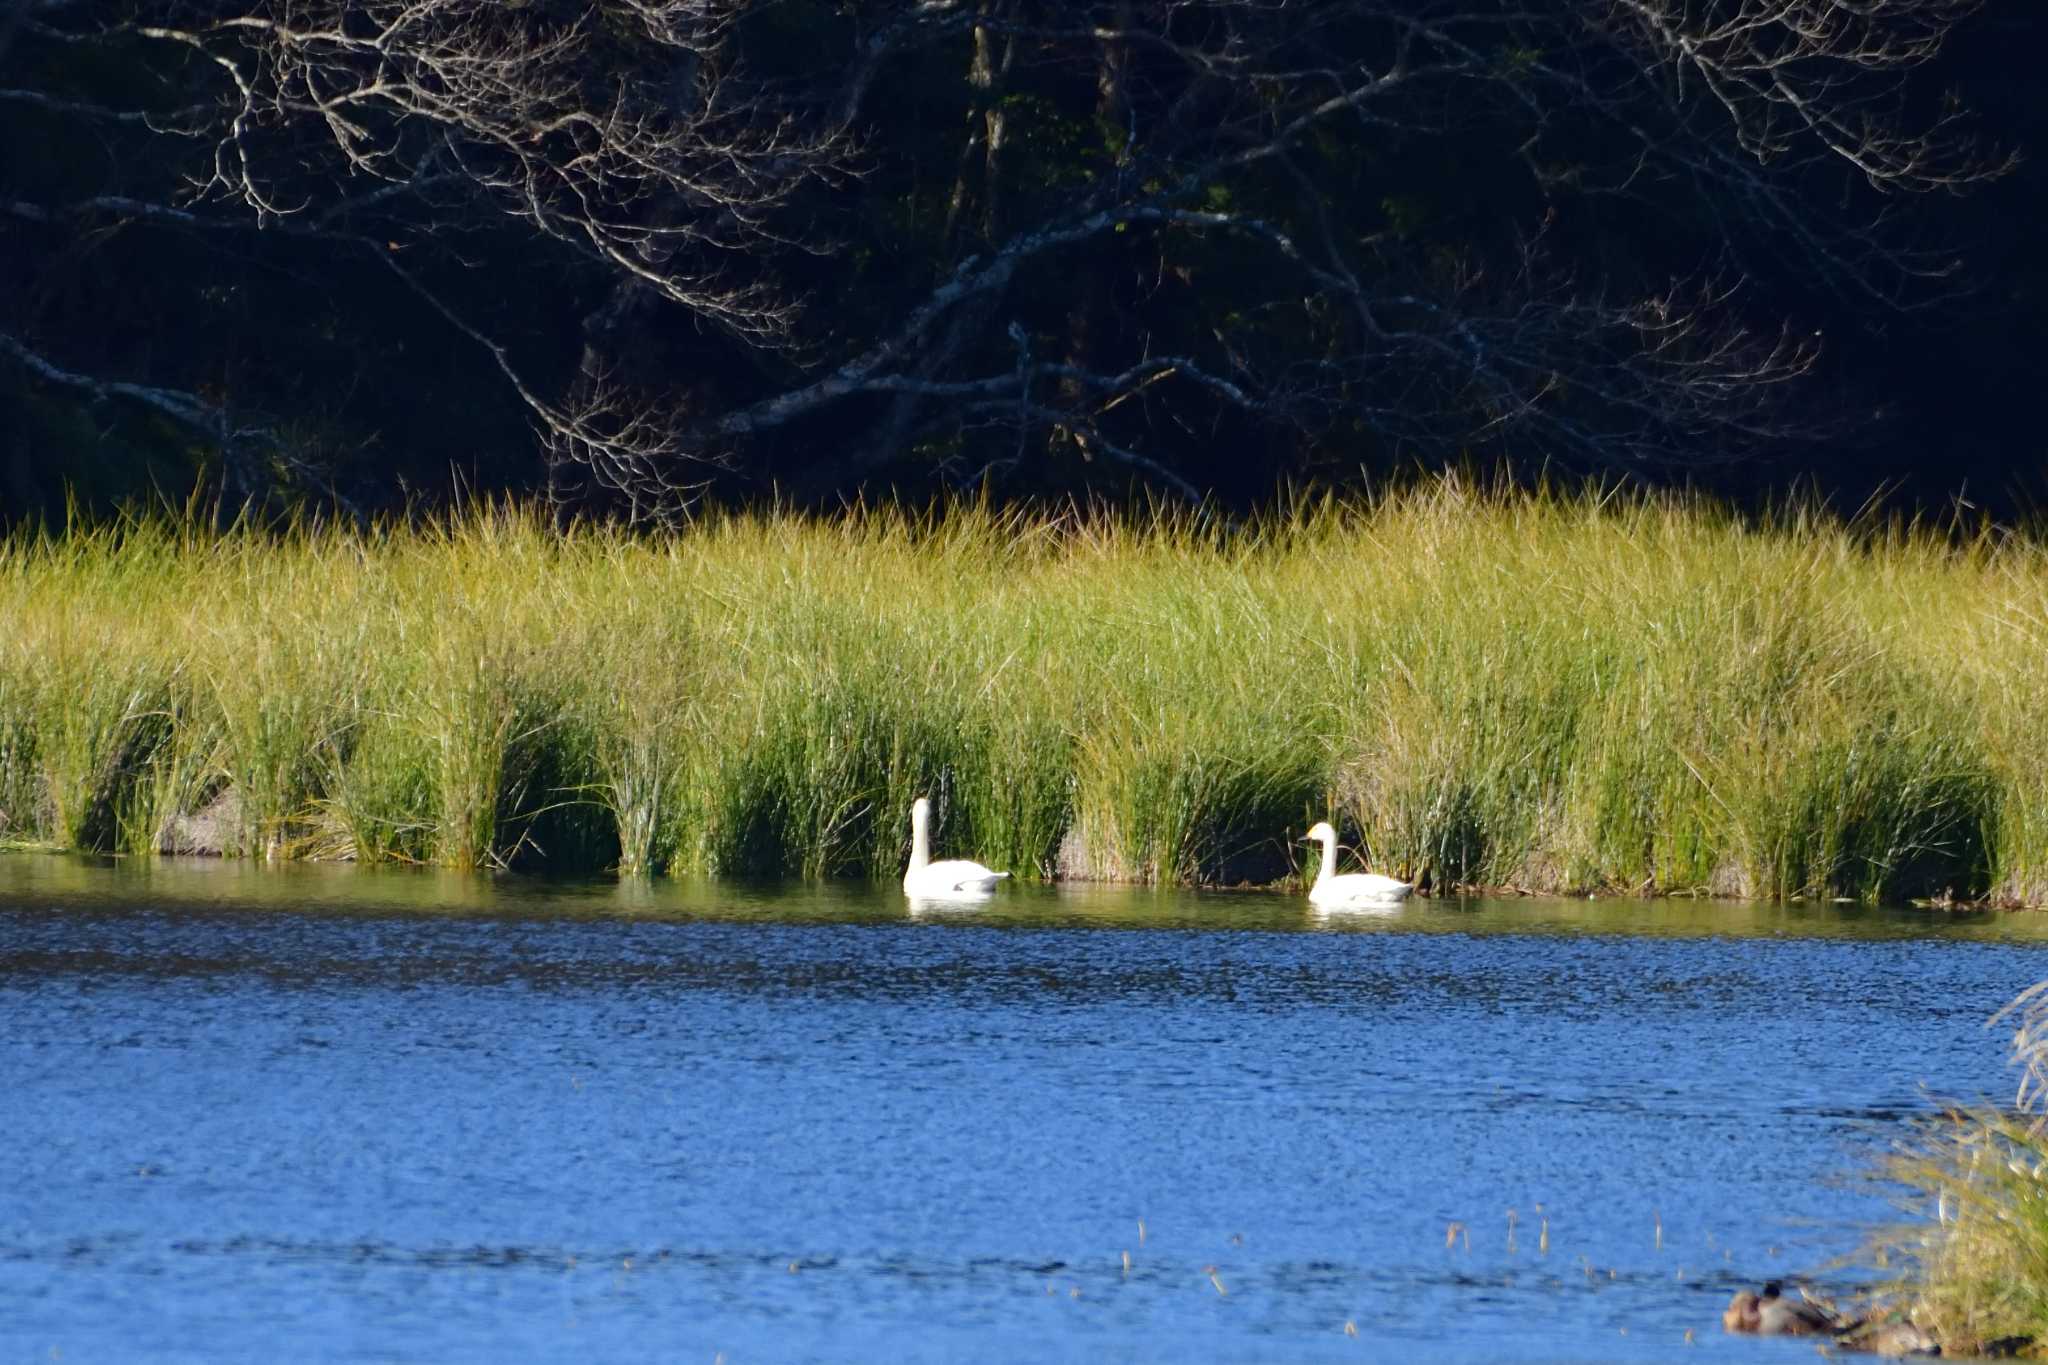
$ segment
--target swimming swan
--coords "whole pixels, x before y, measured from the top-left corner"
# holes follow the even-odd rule
[[[957,859],[931,862],[929,856],[929,801],[921,796],[912,805],[913,848],[903,884],[905,893],[912,897],[944,897],[983,896],[992,893],[996,883],[1009,876],[1007,872],[1000,873],[971,860]]]
[[[1411,884],[1390,877],[1373,873],[1335,874],[1336,854],[1336,833],[1328,822],[1318,822],[1308,832],[1302,842],[1319,842],[1322,846],[1322,857],[1319,872],[1308,894],[1311,903],[1323,908],[1342,908],[1360,905],[1386,905],[1404,900],[1412,890]]]

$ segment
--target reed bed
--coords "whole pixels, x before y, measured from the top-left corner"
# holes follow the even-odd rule
[[[832,517],[717,515],[672,538],[552,524],[528,509],[484,507],[429,526],[204,529],[163,518],[0,544],[0,840],[87,849],[615,869],[625,875],[894,876],[905,853],[912,796],[934,797],[937,844],[1021,874],[1184,884],[1285,878],[1306,825],[1330,817],[1373,867],[1431,885],[1876,899],[1951,896],[2039,904],[2048,896],[2048,558],[2027,539],[1858,526],[1800,511],[1754,521],[1681,497],[1483,493],[1452,480],[1360,502],[1309,502],[1245,526],[1203,518],[872,508]]]

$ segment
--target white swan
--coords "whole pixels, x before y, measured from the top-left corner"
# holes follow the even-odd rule
[[[1336,856],[1336,832],[1328,822],[1318,822],[1309,830],[1303,842],[1318,842],[1323,846],[1320,869],[1308,895],[1310,902],[1318,907],[1336,909],[1368,905],[1384,906],[1404,900],[1412,890],[1411,884],[1383,875],[1371,873],[1335,874]]]
[[[929,801],[921,796],[914,801],[912,808],[913,848],[903,884],[906,895],[916,898],[950,898],[987,896],[992,893],[997,882],[1009,876],[1007,872],[997,872],[972,860],[954,859],[932,862],[929,856]]]

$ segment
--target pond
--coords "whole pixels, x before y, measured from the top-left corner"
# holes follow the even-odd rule
[[[2007,1094],[2002,1038],[1985,1017],[2048,970],[2048,917],[1680,902],[1414,901],[1392,912],[1322,918],[1291,897],[1010,886],[988,909],[911,914],[895,892],[856,887],[566,884],[415,872],[163,861],[121,866],[17,854],[0,859],[0,1171],[0,1358],[30,1360],[1016,1360],[1650,1360],[1682,1350],[1747,1359],[1810,1359],[1809,1346],[1722,1337],[1717,1318],[1735,1287],[1790,1273],[1853,1286],[1859,1227],[1892,1211],[1859,1176],[1872,1153],[1943,1095]]]

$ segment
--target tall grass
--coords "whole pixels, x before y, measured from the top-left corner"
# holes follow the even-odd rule
[[[1922,1124],[1881,1165],[1879,1175],[1909,1193],[1908,1207],[1924,1216],[1922,1222],[1880,1232],[1870,1249],[1878,1260],[1903,1271],[1888,1292],[1894,1306],[1938,1337],[1949,1355],[2035,1353],[2048,1341],[2048,981],[2023,993],[1993,1020],[2015,1018],[2013,1053],[2024,1074],[2012,1108],[1977,1106],[1954,1109]]]
[[[0,838],[102,850],[212,846],[232,855],[615,868],[624,873],[891,877],[907,848],[909,800],[934,797],[937,843],[1021,874],[1185,883],[1284,876],[1306,824],[1331,817],[1373,867],[1433,884],[1881,899],[1926,894],[2048,902],[2048,556],[2024,539],[1855,526],[1801,511],[1754,523],[1684,498],[1484,494],[1448,481],[1360,503],[1311,502],[1245,528],[1189,516],[1023,515],[963,504],[923,514],[872,508],[830,518],[716,516],[673,538],[552,525],[520,508],[480,509],[430,527],[199,530],[167,519],[0,545]]]

